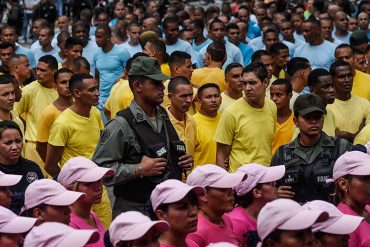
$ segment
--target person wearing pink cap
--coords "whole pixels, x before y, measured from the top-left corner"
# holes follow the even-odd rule
[[[60,183],[69,190],[85,193],[87,195],[79,198],[76,202],[71,205],[70,221],[69,225],[74,228],[79,229],[91,229],[98,230],[100,237],[97,243],[85,245],[91,247],[97,247],[104,246],[103,237],[104,239],[105,228],[95,213],[91,211],[92,205],[100,202],[102,198],[102,194],[103,186],[101,180],[104,176],[113,176],[115,172],[111,169],[99,167],[89,159],[82,157],[76,157],[68,160],[62,168],[57,179],[59,183]]]
[[[243,246],[255,246],[259,240],[252,236],[257,234],[257,218],[259,213],[264,205],[269,202],[277,199],[277,194],[275,188],[275,182],[283,177],[285,172],[285,166],[268,167],[258,164],[253,163],[244,165],[237,170],[236,173],[247,174],[247,179],[243,181],[238,185],[235,188],[237,206],[229,215],[233,224],[233,229],[239,241],[243,243]]]
[[[9,187],[12,186],[16,185],[21,180],[22,176],[20,175],[12,175],[6,174],[0,171],[0,206],[7,208],[11,207],[10,206],[11,200],[13,195]]]
[[[337,206],[339,210],[346,214],[364,217],[365,219],[356,230],[352,233],[350,235],[348,246],[351,247],[364,247],[370,246],[370,155],[368,154],[357,151],[351,151],[353,152],[348,152],[339,157],[335,163],[333,170],[333,179],[335,182],[335,188],[334,203],[339,203]]]
[[[257,219],[257,230],[260,241],[257,246],[260,247],[304,247],[313,246],[314,242],[314,238],[311,230],[311,226],[318,221],[323,221],[328,219],[328,214],[321,210],[311,210],[305,209],[298,203],[290,199],[278,199],[266,204],[261,210]]]
[[[194,242],[185,238],[188,234],[196,231],[198,221],[197,210],[198,198],[202,196],[204,197],[206,192],[204,188],[200,186],[190,186],[178,180],[170,179],[159,184],[153,191],[150,198],[151,202],[153,216],[157,219],[163,220],[169,223],[171,227],[169,231],[164,232],[159,238],[161,247],[179,247],[194,246]]]
[[[200,247],[204,247],[211,243],[226,242],[238,245],[239,244],[236,236],[233,232],[233,228],[231,220],[227,213],[231,212],[234,207],[234,193],[233,189],[248,176],[246,174],[236,173],[229,173],[224,169],[216,165],[206,164],[208,165],[198,166],[192,171],[187,178],[186,183],[191,186],[203,186],[206,190],[206,195],[199,198],[198,209],[198,218],[197,231],[188,235],[187,238],[195,242]]]
[[[21,234],[29,231],[33,227],[36,222],[36,219],[27,217],[22,217],[18,216],[8,209],[0,206],[0,247],[17,247],[23,242],[23,238]]]
[[[37,219],[36,225],[39,225],[45,222],[56,222],[63,223],[68,225],[70,220],[70,215],[71,211],[69,206],[75,202],[84,195],[83,193],[71,191],[66,190],[61,184],[53,180],[49,179],[41,179],[29,185],[25,192],[25,201],[24,205],[22,209],[25,210],[25,214],[30,217],[33,217]]]
[[[332,204],[324,201],[318,200],[314,200],[303,205],[303,208],[311,210],[319,210],[327,212],[329,216],[329,219],[323,222],[319,222],[315,223],[312,227],[312,231],[314,232],[315,240],[315,247],[348,247],[348,235],[356,230],[364,218],[358,216],[346,215],[344,214]]]
[[[165,221],[151,221],[149,217],[146,216],[139,212],[133,211],[122,213],[113,220],[111,225],[109,229],[110,240],[112,244],[116,247],[120,246],[141,247],[159,247],[159,236],[165,232],[170,228],[169,224]]]
[[[99,233],[95,230],[77,230],[70,227],[64,224],[59,223],[55,222],[48,222],[38,226],[36,226],[26,235],[23,247],[46,247],[50,246],[61,247],[66,247],[70,246],[77,247],[83,247],[88,245],[86,244],[93,244],[99,240]]]

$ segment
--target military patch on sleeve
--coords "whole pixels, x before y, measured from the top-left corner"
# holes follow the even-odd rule
[[[105,144],[108,139],[109,141],[110,136],[110,132],[109,129],[104,129],[101,135],[100,141],[101,145]]]

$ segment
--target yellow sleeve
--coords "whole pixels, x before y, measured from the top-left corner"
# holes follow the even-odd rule
[[[32,98],[32,91],[34,90],[27,90],[30,89],[25,87],[22,92],[22,96],[19,102],[16,103],[14,108],[15,112],[19,115],[22,115],[23,113],[27,113],[30,107],[30,103]]]
[[[69,133],[68,128],[65,124],[65,121],[58,121],[58,120],[54,122],[51,128],[49,137],[48,142],[50,144],[54,146],[65,146],[69,138]]]
[[[234,117],[229,111],[225,110],[222,115],[215,134],[215,138],[214,138],[216,142],[228,145],[231,145],[234,137],[236,124],[236,121]]]
[[[368,142],[370,141],[370,125],[368,125],[364,127],[355,138],[354,141],[354,145],[359,144],[364,145]]]
[[[37,141],[40,142],[48,142],[50,131],[52,124],[49,112],[49,107],[45,108],[40,118],[40,120],[37,127]]]

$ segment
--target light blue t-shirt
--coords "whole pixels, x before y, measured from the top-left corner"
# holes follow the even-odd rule
[[[260,37],[257,37],[249,41],[248,45],[252,47],[254,51],[263,50],[265,46],[262,39],[262,36],[258,36]]]
[[[197,65],[197,67],[201,66],[203,65],[199,62],[204,60],[199,60],[199,55],[192,47],[189,43],[183,40],[179,39],[177,39],[177,40],[174,44],[170,45],[167,45],[166,43],[166,51],[168,55],[170,55],[175,51],[180,51],[185,52],[191,55],[191,59],[192,63]]]
[[[308,59],[311,65],[312,69],[321,68],[328,70],[335,59],[334,54],[336,46],[332,43],[328,41],[324,40],[325,41],[321,44],[316,46],[313,46],[308,43],[298,46],[295,50],[294,57],[303,57]]]
[[[223,65],[222,69],[225,70],[228,65],[232,63],[238,63],[242,65],[244,68],[244,63],[242,54],[239,48],[233,44],[228,41],[225,41],[225,45],[227,56],[227,58],[224,64]],[[208,45],[204,47],[203,47],[199,53],[200,60],[203,61],[207,50]],[[205,65],[201,66],[204,67],[204,66]]]
[[[250,46],[244,43],[240,42],[238,46],[238,47],[240,50],[242,54],[245,66],[246,65],[248,65],[250,63],[252,55],[254,51]]]
[[[305,43],[306,42],[304,37],[303,34],[299,34],[295,31],[293,34],[294,37],[296,41],[300,41],[301,43]]]
[[[52,55],[52,57],[55,53],[59,52],[54,48],[50,51],[46,52],[43,51],[41,47],[34,49],[34,56],[37,64],[39,60],[42,56],[48,55]]]
[[[58,63],[62,63],[63,61],[64,60],[60,57],[59,52],[54,53],[53,55],[57,60]]]
[[[340,37],[335,34],[335,31],[333,31],[332,34],[333,40],[334,38],[334,43],[339,44],[343,43],[348,44],[350,44],[350,37],[352,33],[353,32],[348,31],[347,35],[344,37]]]
[[[95,75],[95,68],[94,59],[94,55],[99,49],[102,50],[97,46],[95,41],[89,40],[87,45],[83,48],[83,51],[82,56],[86,58],[90,65],[90,71],[92,75]]]
[[[30,49],[24,47],[18,44],[16,44],[16,49],[15,54],[21,54],[27,56],[31,68],[36,68],[37,64],[34,56]]]
[[[257,23],[252,20],[250,20],[249,23],[248,33],[247,36],[250,40],[260,36],[262,35],[260,29],[257,25]]]
[[[96,53],[95,53],[93,58],[94,64],[99,72],[100,77],[99,90],[100,94],[99,98],[103,101],[107,99],[110,93],[112,87],[115,83],[118,78],[123,74],[123,71],[130,56],[129,52],[124,47],[115,44],[110,52],[104,53],[102,49],[98,48]]]
[[[36,49],[41,48],[41,46],[39,42],[39,40],[37,40],[31,45],[30,50],[34,53]],[[55,49],[59,49],[59,47],[57,45],[57,39],[54,39],[53,37],[51,44],[51,46]]]
[[[127,50],[130,54],[131,57],[135,55],[136,53],[141,52],[142,52],[142,48],[140,44],[138,44],[134,46],[130,44],[128,43],[130,42],[127,42],[120,45],[121,46],[126,49],[127,49]]]
[[[207,46],[211,43],[213,42],[209,39],[206,39],[204,42],[199,45],[196,45],[194,41],[193,40],[192,47],[196,52],[200,52],[201,49],[205,46]]]

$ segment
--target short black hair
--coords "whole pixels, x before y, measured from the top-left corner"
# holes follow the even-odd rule
[[[268,78],[268,72],[266,66],[261,63],[252,63],[250,64],[244,68],[243,73],[253,73],[260,79],[262,83]]]
[[[259,50],[255,51],[252,55],[251,60],[252,63],[260,63],[262,62],[261,58],[263,57],[261,56],[272,56],[272,55],[269,51],[265,50]]]
[[[290,60],[287,65],[287,71],[288,75],[293,76],[297,71],[309,68],[310,64],[309,60],[305,58],[301,57],[295,57]]]
[[[218,62],[222,62],[225,60],[226,56],[226,49],[225,45],[221,42],[214,42],[207,46],[207,52],[210,56],[212,61]]]
[[[58,69],[54,75],[54,81],[56,82],[58,78],[59,75],[65,73],[69,73],[73,74],[72,70],[71,70],[68,68],[61,68],[59,69]]]
[[[232,63],[228,65],[227,66],[225,70],[225,77],[232,69],[237,68],[243,68],[243,66],[241,64],[237,63]]]
[[[49,36],[52,37],[54,36],[54,30],[50,25],[46,25],[46,26],[40,28],[40,30],[43,29],[48,29]]]
[[[67,39],[65,43],[65,49],[71,49],[73,46],[78,45],[84,46],[83,45],[80,39],[74,37],[71,37],[67,38]]]
[[[177,76],[172,78],[171,78],[168,85],[168,92],[171,93],[175,93],[176,89],[179,85],[191,85],[191,84],[190,80],[185,77],[181,76]]]
[[[4,74],[1,74],[0,77],[0,85],[4,85],[7,84],[12,83],[12,81],[10,77]]]
[[[191,55],[188,54],[188,53],[181,51],[175,51],[170,55],[168,63],[170,67],[174,66],[175,65],[180,65],[184,64],[186,59],[191,59]]]
[[[304,23],[310,23],[320,28],[321,26],[320,21],[315,18],[316,17],[310,16],[308,19],[304,20]]]
[[[262,36],[264,40],[266,36],[268,33],[275,33],[278,37],[279,33],[275,28],[268,28],[265,32],[264,31]]]
[[[13,122],[15,121],[9,120],[4,120],[0,121],[0,139],[2,139],[2,135],[5,130],[8,129],[14,129],[18,130],[19,133],[22,138],[23,138],[23,135],[21,130],[17,123]]]
[[[51,55],[44,55],[46,56],[42,56],[39,60],[39,62],[42,62],[48,64],[49,68],[53,70],[57,70],[58,68],[58,63],[55,57]]]
[[[214,83],[207,83],[199,87],[197,92],[198,98],[200,98],[204,90],[208,88],[216,88],[220,93],[220,89],[218,85]]]
[[[82,68],[86,68],[84,69],[90,70],[90,64],[86,58],[82,56],[80,56],[75,58],[71,61],[71,65],[75,66],[76,68],[80,70]]]
[[[174,23],[178,24],[178,20],[176,18],[172,17],[168,17],[164,19],[162,24],[163,28],[163,30],[166,30],[168,28],[168,24],[173,23]]]
[[[81,89],[83,82],[84,79],[94,79],[94,77],[89,74],[74,74],[70,79],[69,83],[69,87],[72,92],[75,89]]]
[[[12,43],[8,42],[0,42],[0,49],[6,49],[10,47],[14,50],[12,51],[15,51],[15,47]]]
[[[89,23],[85,20],[79,20],[75,22],[72,25],[72,33],[75,33],[76,29],[80,26],[82,26],[85,30],[86,28],[86,32],[89,33],[90,29],[90,27]]]
[[[290,81],[286,79],[283,79],[279,78],[272,82],[271,86],[284,85],[285,85],[285,90],[287,94],[292,93],[292,85]]]
[[[96,31],[98,30],[102,30],[104,33],[105,34],[109,36],[110,36],[112,32],[110,27],[106,24],[100,24],[96,27]]]
[[[164,55],[166,55],[166,46],[164,41],[160,39],[156,38],[158,39],[151,39],[147,42],[151,42],[150,43],[155,51],[159,52]]]
[[[203,30],[205,26],[204,25],[203,21],[196,19],[198,20],[193,20],[192,22],[195,28],[196,27],[200,29]]]
[[[335,54],[336,56],[336,54],[339,49],[348,48],[351,50],[351,51],[353,55],[353,49],[349,44],[343,43],[339,45],[335,48],[334,56]]]
[[[328,70],[327,70],[323,68],[318,68],[311,71],[308,76],[307,82],[309,87],[312,87],[319,83],[319,78],[325,76],[331,75]]]
[[[238,29],[239,31],[239,26],[237,24],[233,23],[228,23],[230,24],[226,25],[226,32],[228,32],[232,29]]]
[[[289,47],[283,43],[281,42],[277,42],[273,44],[272,44],[269,50],[270,51],[272,55],[278,55],[281,50],[288,50],[289,53]]]
[[[340,67],[349,66],[347,67],[352,68],[350,64],[349,63],[342,60],[338,60],[336,61],[332,64],[331,65],[329,71],[332,76],[335,77],[337,73],[337,68]]]
[[[216,18],[210,22],[209,26],[209,30],[212,30],[213,25],[217,23],[221,23],[225,28],[225,23],[220,20],[221,19]]]
[[[63,41],[67,40],[70,36],[69,32],[65,31],[61,31],[57,36],[57,42],[60,43]]]

